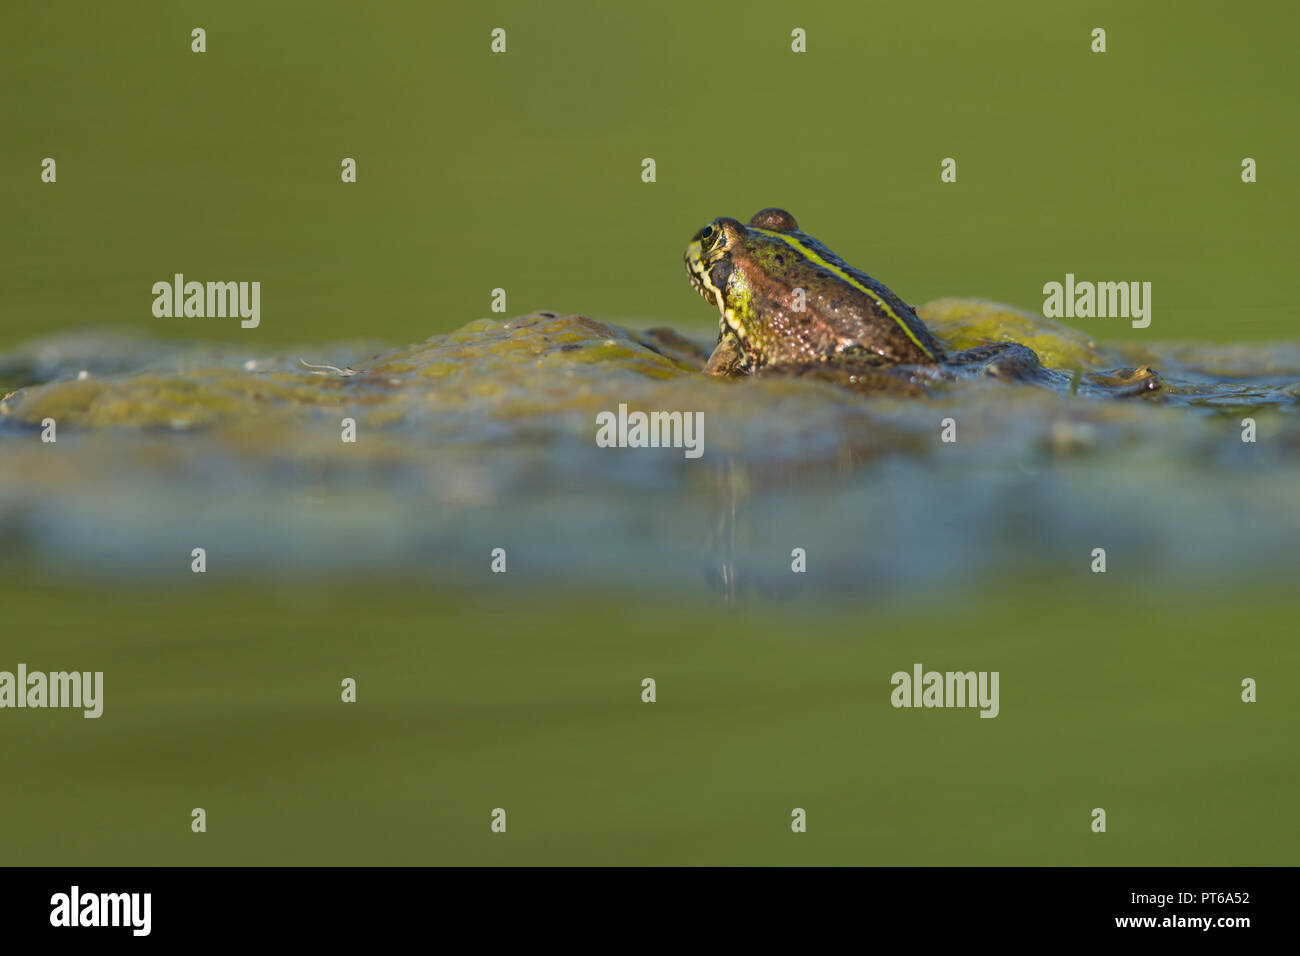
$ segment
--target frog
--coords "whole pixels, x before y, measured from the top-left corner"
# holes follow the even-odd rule
[[[692,288],[719,310],[719,337],[702,370],[708,375],[727,379],[754,376],[792,376],[826,380],[859,391],[922,395],[944,382],[976,376],[1118,395],[1140,395],[1160,389],[1160,376],[1148,366],[1086,375],[1045,369],[1032,349],[1015,342],[987,342],[959,352],[949,352],[907,303],[884,284],[852,266],[799,227],[792,213],[772,206],[753,215],[747,225],[734,218],[720,216],[694,233],[683,257]]]

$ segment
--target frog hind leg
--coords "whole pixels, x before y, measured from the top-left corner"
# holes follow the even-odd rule
[[[989,343],[949,356],[949,362],[956,370],[1011,381],[1030,382],[1060,390],[1125,398],[1145,395],[1161,390],[1163,382],[1158,372],[1148,366],[1074,375],[1044,368],[1033,350],[1016,343]]]
[[[1001,342],[981,345],[948,356],[949,366],[968,372],[1004,380],[1021,381],[1046,381],[1049,377],[1034,350],[1017,343]]]

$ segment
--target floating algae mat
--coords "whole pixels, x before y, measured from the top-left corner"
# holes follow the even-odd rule
[[[509,320],[480,320],[424,343],[385,350],[374,342],[319,344],[278,350],[172,342],[126,334],[64,334],[27,343],[0,357],[0,381],[13,390],[0,405],[0,514],[13,556],[119,574],[188,574],[191,549],[203,546],[212,564],[299,574],[330,568],[425,568],[440,580],[479,579],[500,547],[519,578],[542,583],[568,579],[784,594],[795,547],[818,567],[805,586],[850,594],[982,579],[999,571],[1087,569],[1094,549],[1150,578],[1257,576],[1291,561],[1300,527],[1300,346],[1159,346],[1118,350],[1101,346],[1076,329],[990,303],[943,299],[919,310],[928,325],[953,349],[1006,339],[1028,345],[1067,383],[1106,369],[1149,365],[1160,371],[1161,390],[1122,400],[993,379],[942,383],[924,397],[863,396],[829,383],[799,379],[716,380],[699,373],[710,342],[541,312]],[[695,453],[680,446],[613,450],[597,443],[598,421],[625,420],[639,411],[674,411],[700,426]],[[347,418],[355,422],[355,442],[343,441]]]

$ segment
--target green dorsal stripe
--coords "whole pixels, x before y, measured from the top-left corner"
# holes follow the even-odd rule
[[[806,258],[831,272],[839,278],[871,297],[901,328],[923,353],[933,360],[936,356],[917,337],[914,331],[878,293],[849,274],[840,267],[827,261],[814,250],[788,234],[751,226],[751,230],[771,238],[778,239],[786,243]]]

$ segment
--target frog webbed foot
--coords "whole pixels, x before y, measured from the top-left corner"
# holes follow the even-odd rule
[[[1134,397],[1158,391],[1163,387],[1163,381],[1159,373],[1146,364],[1136,368],[1124,368],[1102,373],[1091,373],[1083,376],[1084,381],[1105,390],[1118,398]]]

